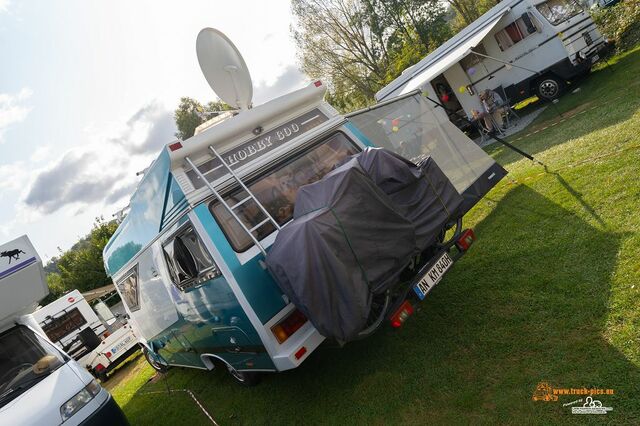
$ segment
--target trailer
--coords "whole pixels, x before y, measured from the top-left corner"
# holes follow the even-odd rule
[[[90,425],[103,423],[106,417],[112,425],[127,425],[128,423],[121,410],[106,390],[100,386],[88,372],[47,338],[31,314],[48,292],[42,261],[26,235],[0,245],[0,424],[13,425]]]
[[[419,62],[406,70],[399,76],[375,95],[377,101],[381,102],[418,89],[439,100],[448,111],[449,117],[454,123],[461,124],[467,121],[459,117],[473,118],[473,110],[482,111],[483,107],[478,95],[485,90],[494,90],[506,103],[513,104],[534,95],[546,100],[556,99],[563,93],[568,82],[588,73],[592,66],[601,59],[604,52],[610,47],[598,30],[588,11],[573,0],[507,0],[499,3]]]
[[[45,306],[39,308],[29,315],[31,323],[36,326],[53,342],[92,374],[103,382],[107,380],[108,374],[129,356],[139,349],[136,336],[124,317],[110,324],[100,318],[78,290],[73,290]],[[109,309],[105,306],[101,308],[104,316]]]

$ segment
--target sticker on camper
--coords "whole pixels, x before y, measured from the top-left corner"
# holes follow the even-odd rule
[[[257,137],[250,140],[229,151],[225,152],[222,156],[229,167],[233,169],[237,168],[264,155],[278,147],[290,141],[304,133],[327,121],[328,117],[318,109],[315,109],[278,126],[267,132],[261,134]],[[226,174],[222,167],[215,169],[221,164],[217,157],[198,166],[198,169],[204,174],[206,173],[207,179],[212,182]],[[188,170],[186,173],[189,178],[196,189],[205,186],[193,170]]]

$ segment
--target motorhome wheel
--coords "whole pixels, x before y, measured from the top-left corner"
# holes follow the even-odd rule
[[[239,384],[243,386],[249,387],[257,385],[260,381],[261,377],[260,373],[254,372],[239,371],[227,364],[226,365],[227,369],[233,379]]]
[[[547,75],[541,79],[538,83],[537,88],[538,95],[542,98],[548,100],[552,100],[557,98],[561,95],[563,91],[565,86],[564,81],[560,78],[554,75]]]
[[[148,348],[143,347],[143,353],[146,360],[153,369],[161,373],[165,373],[168,369],[167,365],[162,363],[158,360],[159,356],[150,352]]]

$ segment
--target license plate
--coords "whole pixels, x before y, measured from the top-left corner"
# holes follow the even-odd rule
[[[422,277],[418,283],[413,287],[414,291],[421,300],[423,300],[428,292],[441,280],[445,272],[453,265],[453,261],[446,251]]]
[[[594,55],[591,59],[592,63],[593,63],[597,62],[600,58],[599,59],[599,55]]]
[[[121,342],[111,349],[111,352],[114,354],[124,348],[131,342],[132,338],[132,337],[128,336],[123,342]]]

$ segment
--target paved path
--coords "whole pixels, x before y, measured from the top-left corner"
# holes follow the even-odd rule
[[[512,124],[509,128],[505,130],[505,135],[500,137],[505,138],[515,134],[523,130],[531,124],[539,115],[543,111],[549,106],[547,105],[541,107],[530,113],[525,116],[521,116],[521,119],[512,120]],[[489,136],[485,136],[484,142],[481,138],[477,138],[473,141],[481,147],[489,145],[496,141]]]

